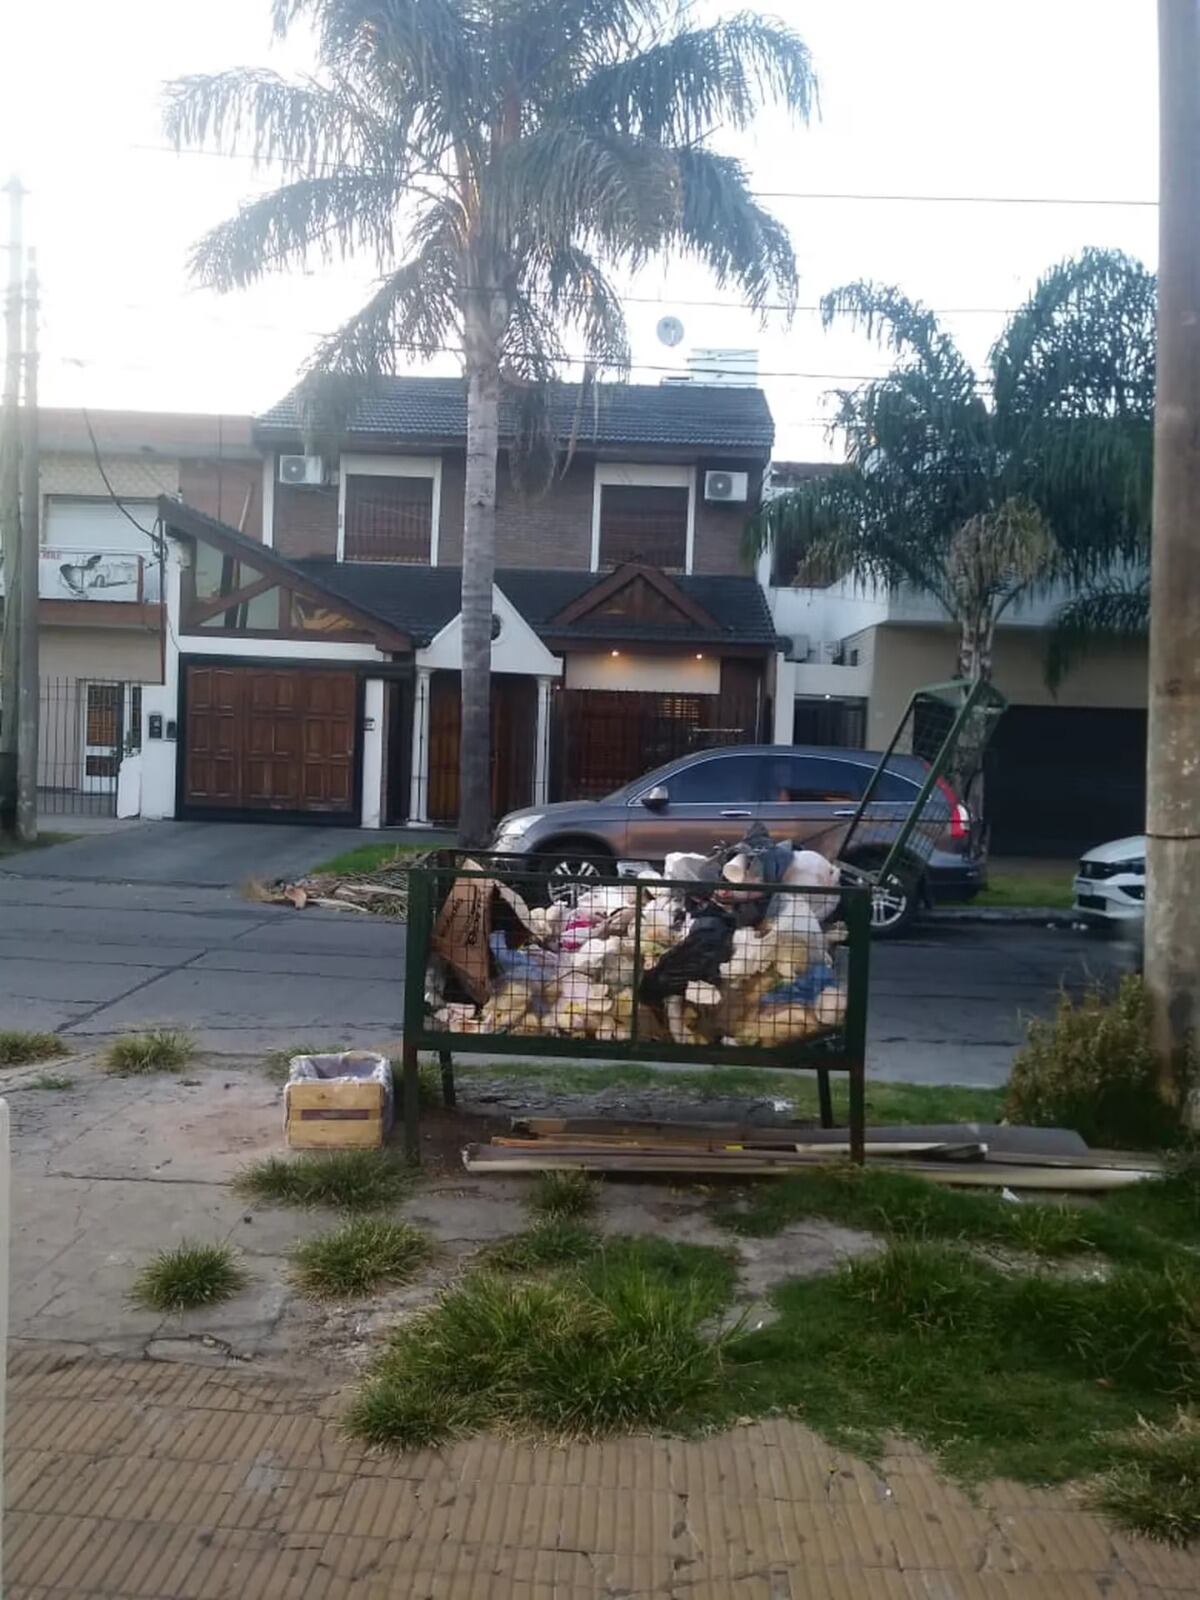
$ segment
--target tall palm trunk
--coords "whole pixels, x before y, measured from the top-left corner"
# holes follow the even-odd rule
[[[499,436],[499,373],[487,314],[475,299],[474,307],[469,303],[464,316],[468,374],[467,437],[461,608],[462,625],[460,787],[459,842],[466,847],[481,847],[489,841],[491,830],[490,667],[495,555],[496,477]]]
[[[956,676],[973,682],[977,679],[991,680],[993,671],[994,619],[989,612],[980,615],[961,618]]]

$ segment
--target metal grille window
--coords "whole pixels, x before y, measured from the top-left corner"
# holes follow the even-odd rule
[[[430,478],[368,475],[349,475],[346,485],[344,559],[352,561],[372,561],[429,564],[431,557],[433,497],[433,482]]]
[[[686,567],[689,490],[685,487],[604,484],[601,489],[599,563],[602,568],[616,567],[626,562],[639,562],[670,571],[683,571]]]

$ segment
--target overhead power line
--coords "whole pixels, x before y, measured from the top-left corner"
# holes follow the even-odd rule
[[[1158,199],[1108,196],[1076,196],[890,193],[869,192],[754,190],[755,198],[824,202],[928,204],[1013,205],[1133,208],[1158,208]],[[248,161],[259,166],[278,165],[325,171],[350,170],[348,164],[339,162],[312,162],[276,154],[133,143],[128,148],[139,152]]]

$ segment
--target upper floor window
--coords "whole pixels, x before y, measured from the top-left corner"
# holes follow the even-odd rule
[[[341,497],[339,555],[342,560],[404,563],[428,565],[437,561],[437,535],[440,488],[440,460],[433,458],[342,456],[340,486]]]
[[[674,572],[689,572],[691,565],[694,509],[695,471],[690,466],[597,463],[593,513],[593,570],[611,569],[631,561]]]

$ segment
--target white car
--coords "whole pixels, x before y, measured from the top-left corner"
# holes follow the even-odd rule
[[[1118,924],[1140,922],[1145,918],[1145,835],[1123,838],[1094,848],[1082,855],[1074,886],[1075,900],[1074,911],[1081,919],[1098,927],[1112,927]]]

